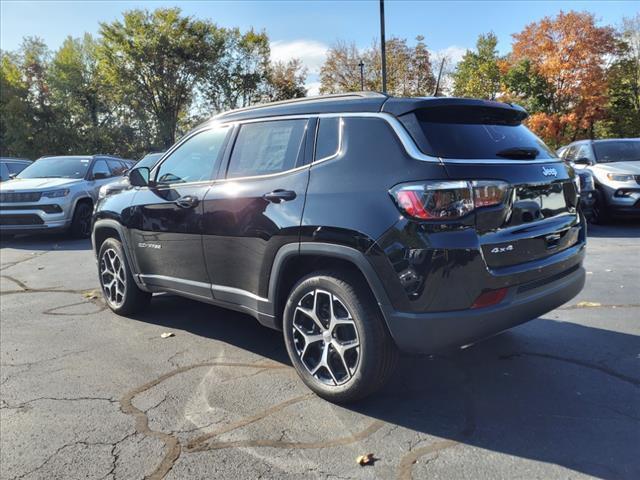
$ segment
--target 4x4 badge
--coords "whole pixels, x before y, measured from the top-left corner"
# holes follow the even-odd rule
[[[542,167],[542,172],[544,176],[557,176],[557,171],[555,168],[551,167],[550,168]]]

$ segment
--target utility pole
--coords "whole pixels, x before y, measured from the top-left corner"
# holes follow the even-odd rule
[[[437,81],[433,95],[435,97],[437,97],[442,73],[446,58],[444,57],[443,56],[441,63],[437,79]]]
[[[361,59],[359,64],[358,65],[360,69],[360,75],[361,91],[364,91],[364,63],[362,59]]]
[[[384,8],[384,0],[380,0],[380,19],[381,41],[381,54],[382,76],[382,93],[387,93],[386,72],[386,48],[385,31]]]

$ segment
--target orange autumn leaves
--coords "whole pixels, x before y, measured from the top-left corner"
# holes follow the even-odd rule
[[[569,140],[579,132],[591,132],[596,121],[605,117],[607,102],[607,58],[616,52],[616,40],[613,28],[596,26],[594,16],[585,12],[562,12],[554,18],[547,17],[538,22],[528,24],[521,33],[515,34],[511,54],[501,68],[508,68],[520,61],[529,60],[536,74],[544,79],[547,87],[546,95],[548,102],[546,110],[533,113],[528,121],[529,127],[546,140],[557,145]],[[517,96],[511,100],[518,101]]]

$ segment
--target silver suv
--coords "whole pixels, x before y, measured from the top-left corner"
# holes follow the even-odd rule
[[[94,204],[98,196],[99,189],[107,183],[119,180],[124,173],[134,165],[133,161],[102,155],[93,156],[70,156],[44,157],[39,159],[20,172],[15,178],[0,184],[0,231],[4,237],[20,233],[34,233],[44,231],[67,231],[76,238],[86,238],[90,236],[91,216]]]
[[[597,198],[594,208],[594,218],[601,221],[611,216],[640,218],[640,138],[627,139],[585,140],[574,142],[563,148],[559,151],[559,155],[565,160],[571,163],[577,171],[588,170],[593,176],[597,192]]]

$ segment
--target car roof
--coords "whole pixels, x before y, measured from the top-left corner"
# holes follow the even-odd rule
[[[7,157],[0,157],[0,161],[5,162],[9,162],[28,163],[32,163],[32,161],[28,159],[19,158]]]
[[[94,155],[49,155],[40,157],[38,160],[47,158],[73,158],[89,160],[100,159],[111,159],[123,161],[128,162],[135,162],[134,160],[126,159],[119,157],[111,155],[101,154],[96,154]]]
[[[640,141],[640,138],[614,138],[612,139],[604,139],[592,140],[593,143],[600,143],[619,142],[635,142]]]
[[[510,111],[522,119],[526,118],[527,114],[523,108],[517,105],[494,101],[452,97],[417,97],[411,98],[393,97],[377,92],[355,92],[345,94],[323,95],[257,105],[227,112],[216,115],[208,122],[226,122],[253,119],[276,116],[299,115],[309,115],[327,113],[358,112],[385,112],[400,116],[421,109],[433,107],[461,106],[498,108],[506,111]]]

